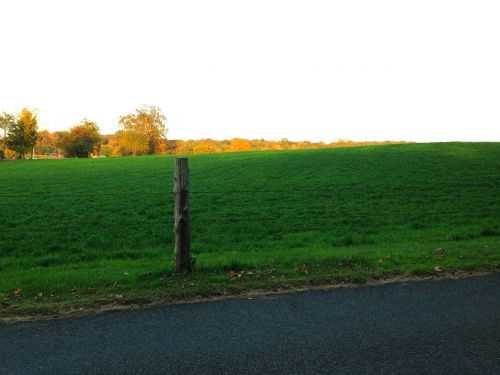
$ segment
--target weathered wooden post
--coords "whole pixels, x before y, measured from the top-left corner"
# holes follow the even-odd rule
[[[188,158],[175,158],[174,182],[173,193],[175,197],[174,222],[175,244],[174,256],[175,260],[175,272],[182,273],[191,271],[190,246],[189,208],[188,193],[189,177]]]

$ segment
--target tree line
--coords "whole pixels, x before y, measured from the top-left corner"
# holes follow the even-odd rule
[[[357,142],[341,139],[333,143],[301,141],[294,142],[284,138],[278,141],[273,141],[261,139],[253,140],[238,138],[227,140],[202,139],[196,140],[167,140],[166,118],[157,106],[141,106],[132,113],[119,117],[119,129],[116,133],[109,135],[101,134],[98,125],[89,119],[84,119],[67,130],[51,132],[38,129],[38,118],[35,112],[25,108],[17,115],[5,112],[0,115],[0,129],[3,130],[2,145],[0,152],[0,159],[6,158],[19,159],[38,157],[67,157],[82,158],[95,157],[148,155],[213,153],[267,150],[288,150],[311,149],[395,143],[403,143],[390,141],[378,142]]]
[[[48,156],[85,158],[102,155],[103,148],[112,142],[114,148],[113,155],[135,155],[158,154],[162,152],[162,146],[166,141],[166,118],[158,107],[150,105],[138,108],[134,113],[127,114],[119,118],[119,130],[112,136],[101,135],[98,125],[94,122],[85,118],[79,123],[72,126],[69,130],[52,132],[39,130],[37,114],[27,108],[22,109],[19,115],[4,112],[0,116],[0,127],[3,131],[3,146],[0,152],[0,158],[24,159],[35,155],[40,156]]]

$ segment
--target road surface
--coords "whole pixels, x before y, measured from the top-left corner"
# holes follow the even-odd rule
[[[31,323],[22,323],[0,327],[0,374],[7,374],[254,374],[380,374],[384,373],[411,374],[500,374],[500,273],[492,275],[459,279],[430,280],[351,288],[323,290],[271,296],[257,299],[228,300],[168,306],[141,310],[112,312],[97,315]]]

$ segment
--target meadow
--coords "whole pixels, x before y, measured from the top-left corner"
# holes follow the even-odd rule
[[[282,289],[301,286],[364,281],[401,275],[426,275],[478,270],[498,270],[500,262],[500,143],[437,143],[375,146],[296,151],[232,153],[190,156],[191,249],[196,259],[195,271],[188,275],[173,275],[173,156],[17,161],[0,163],[0,315],[43,313],[111,304],[130,304],[239,293],[252,289]]]

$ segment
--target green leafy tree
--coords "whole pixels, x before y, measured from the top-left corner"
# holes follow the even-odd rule
[[[31,158],[33,158],[33,149],[37,139],[38,121],[35,113],[24,107],[18,119],[10,128],[8,132],[6,144],[8,148],[16,152],[19,158],[23,158],[24,159],[27,152],[31,152]]]
[[[151,105],[136,109],[135,113],[120,117],[119,122],[122,131],[120,134],[119,141],[125,152],[133,155],[150,154],[160,153],[162,144],[165,139],[167,131],[166,124],[166,118],[158,107]]]
[[[60,132],[58,136],[59,137],[58,146],[64,150],[67,157],[88,158],[91,153],[98,152],[101,141],[101,137],[99,129],[96,123],[84,118],[80,124],[73,126],[68,132]]]
[[[7,134],[15,123],[16,122],[15,117],[12,113],[3,112],[0,116],[0,129],[3,130],[3,133],[2,150],[0,154],[0,159],[3,159],[5,156],[6,144]]]

